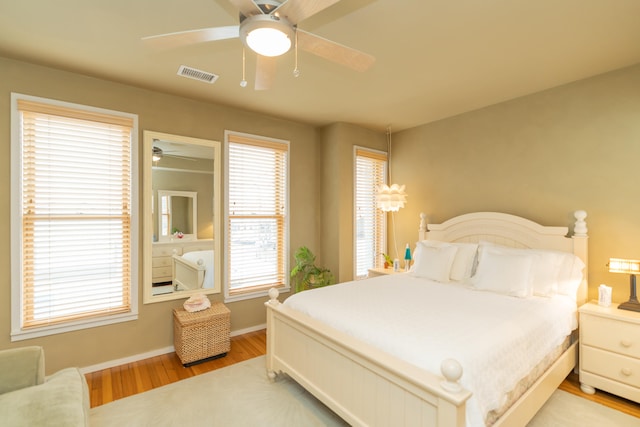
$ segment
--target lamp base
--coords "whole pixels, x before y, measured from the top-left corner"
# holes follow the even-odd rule
[[[618,309],[628,310],[633,311],[640,312],[640,302],[637,301],[639,300],[633,300],[633,299],[626,302],[619,304]]]

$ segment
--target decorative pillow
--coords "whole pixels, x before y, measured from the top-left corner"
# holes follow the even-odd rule
[[[524,253],[509,252],[490,247],[484,247],[478,264],[476,273],[472,279],[472,284],[475,289],[494,292],[521,298],[526,298],[532,296],[532,277],[531,272],[532,266],[535,260],[535,255]]]
[[[427,246],[420,241],[414,254],[414,265],[412,270],[412,274],[417,277],[422,277],[441,282],[449,282],[451,270],[456,253],[458,249],[454,246],[443,246],[441,247]]]
[[[471,278],[478,247],[478,244],[472,243],[451,243],[434,240],[424,240],[418,243],[432,247],[438,247],[453,246],[457,248],[456,254],[453,263],[450,274],[450,279],[453,281],[461,281]]]

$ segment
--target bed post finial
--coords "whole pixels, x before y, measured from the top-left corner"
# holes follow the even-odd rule
[[[446,380],[441,382],[440,384],[442,388],[450,392],[458,392],[462,390],[462,385],[458,382],[462,375],[463,369],[460,363],[457,360],[449,358],[451,359],[446,359],[442,362],[440,367],[442,375],[444,376]]]
[[[574,227],[574,236],[587,236],[587,231],[588,231],[585,219],[587,215],[586,211],[582,210],[574,211],[574,215],[576,220]]]
[[[428,228],[427,218],[425,213],[420,213],[420,217],[419,232],[421,233],[425,233],[429,231]]]
[[[280,303],[278,299],[279,293],[278,289],[276,288],[270,288],[268,292],[269,298],[271,299],[267,302],[272,305],[276,305]]]

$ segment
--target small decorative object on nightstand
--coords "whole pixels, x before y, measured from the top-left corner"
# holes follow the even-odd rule
[[[406,244],[404,260],[405,260],[405,271],[409,271],[411,260],[411,253],[410,248],[408,243]]]
[[[579,377],[582,391],[588,394],[594,394],[596,389],[600,389],[640,403],[640,314],[632,311],[618,310],[616,304],[606,307],[599,306],[596,301],[583,305],[579,310],[580,314]]]
[[[636,260],[630,260],[614,258],[611,258],[609,264],[609,271],[617,273],[625,273],[630,275],[630,296],[629,301],[623,303],[618,306],[619,309],[635,311],[640,312],[640,303],[638,300],[636,290],[636,274],[640,273],[640,261]]]

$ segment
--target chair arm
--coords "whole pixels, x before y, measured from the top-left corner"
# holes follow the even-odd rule
[[[44,383],[45,374],[44,363],[44,351],[42,347],[36,346],[30,346],[0,351],[0,394]]]

